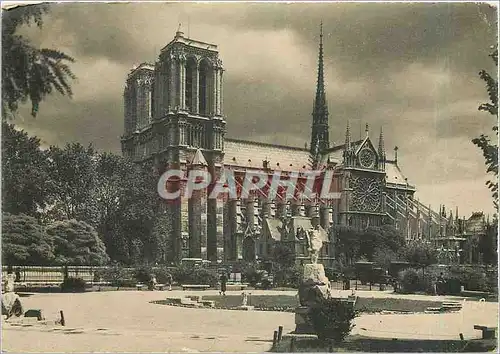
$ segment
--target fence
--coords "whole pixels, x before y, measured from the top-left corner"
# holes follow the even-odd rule
[[[23,283],[42,284],[58,284],[62,283],[64,279],[65,267],[61,266],[13,266],[11,269],[16,276],[16,280]],[[95,276],[95,275],[98,270],[104,269],[107,267],[77,266],[68,266],[67,271],[68,277],[72,277],[81,278],[88,283],[92,284],[99,281]],[[9,267],[7,266],[2,266],[2,277],[4,280],[8,273]]]

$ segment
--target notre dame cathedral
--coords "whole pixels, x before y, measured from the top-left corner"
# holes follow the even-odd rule
[[[319,260],[327,266],[333,259],[329,229],[333,224],[348,225],[361,228],[391,223],[401,230],[408,239],[430,239],[446,237],[446,224],[448,220],[441,207],[437,213],[414,198],[416,188],[404,176],[398,164],[397,146],[391,159],[386,153],[382,129],[377,131],[378,141],[373,143],[367,124],[365,138],[354,141],[347,125],[344,145],[329,146],[329,115],[324,84],[322,30],[320,35],[316,91],[312,117],[311,141],[309,149],[226,138],[226,119],[223,108],[225,70],[216,45],[188,38],[179,30],[173,39],[161,51],[155,65],[144,63],[134,68],[128,75],[124,92],[125,115],[124,134],[121,139],[123,155],[137,161],[152,161],[159,175],[169,168],[185,170],[202,169],[216,176],[224,169],[231,169],[237,176],[253,170],[285,173],[294,172],[303,173],[315,167],[333,171],[334,182],[342,198],[321,204],[298,200],[283,202],[280,198],[270,201],[252,193],[245,199],[218,200],[209,198],[201,190],[197,198],[180,199],[178,203],[164,203],[163,211],[167,216],[171,248],[165,260],[175,262],[183,258],[200,258],[215,262],[266,259],[273,244],[278,241],[287,244],[294,253],[298,262],[308,258],[305,239],[298,229],[307,230],[319,225],[324,244]],[[449,244],[449,250],[453,252],[455,246]]]

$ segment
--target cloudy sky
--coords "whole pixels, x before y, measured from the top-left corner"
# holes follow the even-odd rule
[[[481,153],[470,141],[482,132],[490,132],[495,119],[476,109],[487,97],[484,85],[477,75],[481,69],[496,70],[489,56],[490,46],[496,43],[496,10],[487,5],[447,3],[393,4],[330,3],[326,4],[213,4],[137,3],[123,4],[75,3],[70,4],[54,4],[42,30],[30,29],[24,32],[40,46],[59,48],[77,59],[72,68],[79,79],[74,84],[74,99],[54,96],[42,104],[38,118],[33,119],[25,108],[15,122],[30,133],[38,135],[47,144],[62,144],[69,142],[93,143],[100,150],[120,152],[119,138],[123,131],[123,113],[122,94],[126,75],[134,64],[155,60],[161,48],[172,39],[179,24],[190,37],[218,45],[225,68],[224,109],[227,116],[229,137],[301,146],[310,140],[311,114],[315,88],[320,20],[324,23],[325,66],[327,95],[330,113],[330,134],[332,142],[342,144],[348,119],[356,137],[367,122],[376,143],[382,125],[390,158],[394,146],[398,145],[400,165],[412,184],[416,185],[420,200],[437,208],[440,203],[453,210],[458,206],[462,215],[477,210],[493,211],[490,195],[484,184],[487,178]]]

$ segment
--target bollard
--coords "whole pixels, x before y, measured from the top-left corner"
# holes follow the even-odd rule
[[[276,348],[277,342],[278,332],[276,331],[274,331],[273,336],[273,348]]]
[[[65,321],[64,314],[62,310],[60,310],[61,321],[60,322],[62,326],[65,326]]]
[[[295,351],[295,339],[297,338],[293,337],[292,336],[290,343],[290,353],[294,353]]]
[[[278,329],[278,335],[277,342],[280,343],[282,338],[283,326],[279,326]]]

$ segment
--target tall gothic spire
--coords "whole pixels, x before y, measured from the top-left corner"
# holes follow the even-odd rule
[[[351,135],[350,131],[349,120],[347,123],[345,139],[344,151],[343,155],[344,159],[344,163],[345,167],[350,165],[352,151],[351,150]]]
[[[386,155],[385,150],[385,146],[384,141],[383,130],[381,126],[380,130],[379,143],[378,150],[379,158],[385,160]]]
[[[324,79],[323,45],[323,25],[321,21],[320,28],[320,38],[318,60],[317,82],[316,93],[312,115],[313,117],[311,143],[311,152],[314,146],[318,146],[320,151],[329,148],[329,138],[328,115],[328,110],[326,98]]]
[[[320,109],[326,107],[326,101],[324,81],[324,73],[323,50],[323,25],[321,21],[320,28],[320,41],[319,45],[318,64],[317,81],[316,96],[315,105],[314,109]]]
[[[345,144],[345,149],[349,151],[351,148],[351,138],[349,122],[348,120],[347,125],[346,131]]]

